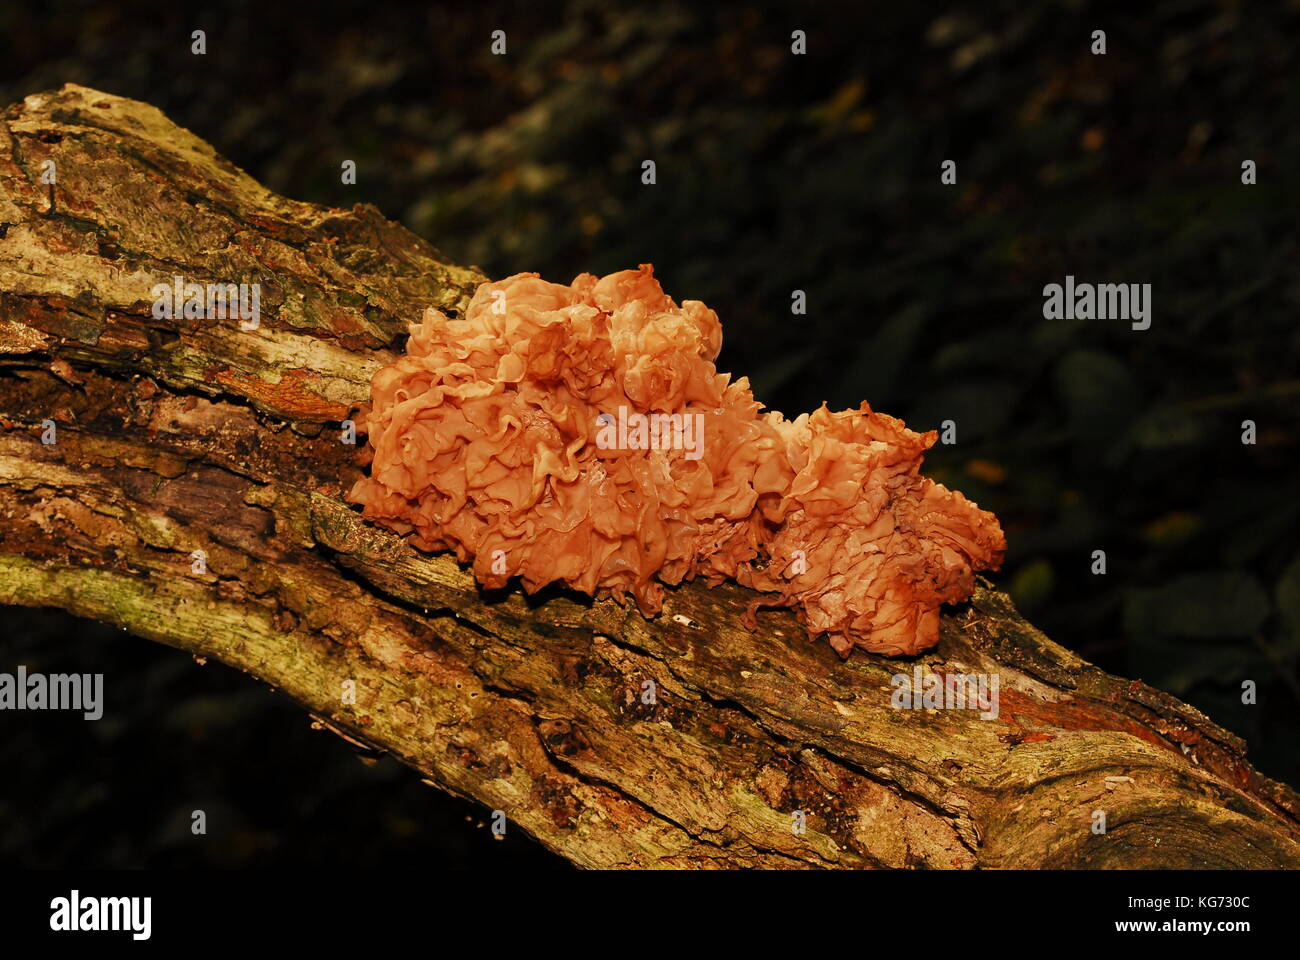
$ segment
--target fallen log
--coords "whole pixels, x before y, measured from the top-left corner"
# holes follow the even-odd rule
[[[764,613],[752,634],[740,620],[753,595],[737,586],[675,588],[659,618],[561,591],[484,593],[451,557],[419,553],[397,536],[367,524],[342,497],[362,471],[346,422],[414,319],[429,305],[456,316],[483,278],[365,205],[331,210],[274,195],[152,107],[71,84],[8,107],[0,122],[0,603],[58,607],[241,669],[298,700],[326,729],[400,759],[440,788],[485,804],[571,862],[586,867],[1300,867],[1300,804],[1294,791],[1255,772],[1239,739],[1168,694],[1102,672],[1040,634],[989,584],[944,617],[940,646],[910,661],[858,654],[842,662],[825,644],[808,644],[789,612]],[[181,276],[187,283],[260,283],[260,322],[155,316],[153,288]],[[997,710],[897,708],[900,688],[954,675],[997,678]]]

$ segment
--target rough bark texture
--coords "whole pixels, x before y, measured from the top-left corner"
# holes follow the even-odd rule
[[[758,634],[739,626],[747,592],[690,585],[671,592],[664,616],[647,622],[634,610],[572,596],[485,595],[450,557],[421,555],[392,535],[363,523],[340,495],[358,475],[355,447],[341,443],[340,421],[367,395],[369,377],[427,305],[458,312],[482,275],[447,263],[435,249],[367,206],[335,211],[276,197],[152,107],[72,85],[7,108],[0,128],[0,602],[62,608],[239,668],[287,692],[333,731],[396,756],[441,787],[497,810],[579,866],[868,867],[1300,867],[1300,805],[1293,790],[1258,775],[1244,759],[1244,743],[1174,697],[1100,671],[1044,637],[991,588],[945,618],[941,646],[913,662],[857,654],[843,663],[823,644],[809,645],[788,613],[764,613]],[[261,282],[262,326],[245,332],[233,321],[153,319],[151,287],[180,274],[189,282]],[[999,674],[1001,716],[984,721],[972,710],[892,710],[890,677],[920,664],[929,671]],[[41,443],[43,420],[56,421],[57,443]],[[1095,810],[1106,811],[1106,834],[1091,832]],[[794,810],[806,811],[806,833],[791,830]],[[207,573],[193,573],[194,550],[205,551]],[[343,702],[344,681],[356,682],[356,705]],[[657,702],[643,703],[644,681],[654,681]],[[53,159],[56,183],[41,182]]]

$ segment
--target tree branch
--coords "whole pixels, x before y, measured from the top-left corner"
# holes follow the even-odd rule
[[[442,788],[500,810],[551,849],[581,866],[1300,867],[1300,804],[1294,791],[1253,771],[1241,741],[1174,697],[1099,671],[1026,624],[1005,596],[982,585],[969,605],[945,618],[940,647],[911,662],[857,654],[842,663],[825,644],[809,645],[788,612],[765,614],[755,635],[738,622],[751,596],[738,587],[674,589],[659,619],[566,593],[485,595],[450,557],[421,555],[392,534],[364,523],[340,496],[359,475],[355,447],[341,442],[340,422],[367,396],[370,377],[425,306],[458,313],[483,275],[456,265],[369,206],[332,210],[276,197],[150,106],[71,85],[7,108],[0,126],[0,603],[59,607],[242,669],[292,696],[332,731],[395,756]],[[153,287],[178,275],[188,282],[260,282],[263,324],[152,317]],[[921,670],[998,676],[1000,715],[987,721],[971,710],[894,710],[890,677]],[[42,443],[43,421],[55,421],[57,443]],[[1106,833],[1091,832],[1096,810],[1106,811]],[[806,814],[806,832],[791,829],[795,810]]]

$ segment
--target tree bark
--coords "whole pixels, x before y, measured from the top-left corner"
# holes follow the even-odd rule
[[[6,109],[0,149],[0,603],[58,607],[242,669],[297,699],[326,729],[399,758],[441,788],[497,809],[556,853],[583,867],[1300,867],[1300,804],[1294,791],[1253,771],[1240,740],[1172,696],[1105,673],[1049,640],[1019,616],[1006,596],[982,584],[969,604],[945,616],[940,647],[910,661],[856,654],[841,662],[825,644],[809,644],[788,612],[765,613],[755,634],[739,625],[752,593],[691,583],[670,592],[664,614],[649,622],[633,609],[558,591],[529,599],[516,590],[486,595],[448,555],[426,555],[362,519],[341,497],[362,470],[340,424],[368,395],[369,379],[427,305],[458,313],[483,275],[457,265],[373,208],[327,209],[275,196],[151,106],[71,85]],[[262,326],[243,331],[234,320],[154,319],[152,287],[180,275],[188,282],[260,282]],[[921,670],[998,675],[1001,712],[990,721],[969,710],[894,710],[890,677]],[[1095,811],[1105,811],[1105,833],[1094,833]]]

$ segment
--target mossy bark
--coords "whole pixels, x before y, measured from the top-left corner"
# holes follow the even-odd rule
[[[587,867],[1300,867],[1300,809],[1295,792],[1254,772],[1240,740],[1167,694],[1104,673],[1042,636],[988,585],[945,619],[940,647],[913,661],[859,655],[841,662],[825,644],[809,645],[788,612],[765,613],[755,634],[739,625],[751,595],[739,587],[673,589],[660,618],[571,595],[485,595],[450,557],[419,554],[395,536],[366,524],[340,497],[359,474],[355,447],[342,442],[340,423],[367,395],[369,378],[426,305],[459,312],[483,275],[459,266],[372,208],[326,209],[277,197],[148,105],[70,85],[6,109],[0,128],[0,602],[62,608],[239,668],[283,690],[339,735],[398,757],[443,789],[484,803],[572,862]],[[228,321],[154,319],[151,289],[179,274],[190,282],[260,282],[262,325],[253,331]],[[971,710],[893,710],[891,676],[921,670],[998,675],[1000,715],[987,721]],[[1096,811],[1105,812],[1106,833],[1093,833]]]

